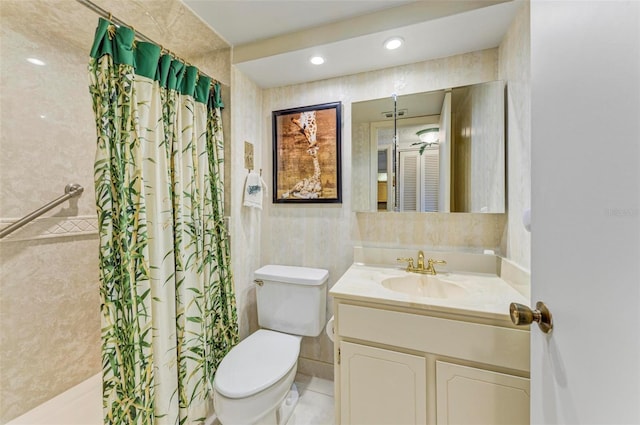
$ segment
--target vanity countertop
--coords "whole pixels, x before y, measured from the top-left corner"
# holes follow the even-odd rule
[[[437,277],[450,282],[464,289],[466,293],[462,296],[447,298],[435,298],[413,295],[388,289],[381,284],[387,278],[410,276],[423,276],[413,273],[407,272],[402,267],[369,265],[354,263],[330,290],[329,295],[337,299],[345,300],[371,302],[379,304],[409,308],[429,312],[436,312],[490,319],[510,324],[509,311],[509,304],[513,302],[529,305],[529,300],[496,274],[473,272],[450,272],[438,273]]]

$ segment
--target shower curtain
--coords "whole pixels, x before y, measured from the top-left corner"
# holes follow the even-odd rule
[[[91,51],[89,67],[90,85],[97,130],[97,148],[95,162],[95,185],[100,241],[100,262],[102,334],[103,404],[105,424],[202,424],[212,408],[210,394],[214,372],[222,358],[238,340],[237,319],[229,254],[229,239],[223,220],[223,141],[220,86],[191,66],[161,51],[160,47],[151,43],[135,42],[132,29],[100,19]]]

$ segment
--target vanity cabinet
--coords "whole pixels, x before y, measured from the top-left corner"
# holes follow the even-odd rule
[[[430,424],[529,424],[529,330],[516,329],[500,318],[475,318],[471,315],[443,313],[381,304],[358,302],[336,298],[334,303],[336,356],[335,373],[336,407],[336,423],[341,425],[360,424]]]

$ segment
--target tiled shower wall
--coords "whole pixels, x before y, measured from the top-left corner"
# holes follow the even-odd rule
[[[100,371],[100,321],[99,317],[97,236],[93,184],[93,163],[95,131],[91,103],[87,87],[87,50],[80,47],[80,38],[74,43],[62,43],[53,31],[32,15],[35,7],[48,5],[3,0],[0,4],[1,28],[1,109],[0,158],[1,194],[0,217],[6,222],[15,220],[63,194],[66,183],[78,183],[86,189],[81,196],[52,210],[45,219],[27,226],[0,242],[0,372],[2,376],[0,392],[0,423],[4,423]],[[25,61],[29,57],[42,59],[47,65],[37,66]]]
[[[65,185],[71,182],[80,183],[86,189],[81,196],[63,204],[0,242],[0,425],[8,421],[100,371],[100,326],[98,284],[98,249],[93,184],[93,164],[95,149],[95,127],[88,87],[87,67],[88,55],[98,18],[96,14],[73,1],[21,0],[1,0],[0,9],[0,224],[12,222],[63,194]],[[209,29],[178,1],[133,2],[121,0],[93,0],[148,36],[170,48],[223,83],[225,99],[229,106],[230,60],[228,47]],[[42,59],[47,65],[37,66],[25,61],[30,57]]]

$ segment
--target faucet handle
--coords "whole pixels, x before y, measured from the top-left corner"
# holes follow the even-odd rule
[[[430,274],[436,275],[438,273],[437,272],[434,267],[434,264],[447,264],[446,261],[442,260],[435,260],[431,258],[429,258],[428,261],[427,272]]]
[[[435,260],[430,258],[429,260],[428,258],[428,263],[431,264],[446,264],[448,263],[444,260]]]
[[[408,264],[407,269],[413,269],[414,267],[414,263],[413,265],[414,259],[412,258],[408,258],[398,257],[397,260],[399,262],[407,262]]]

